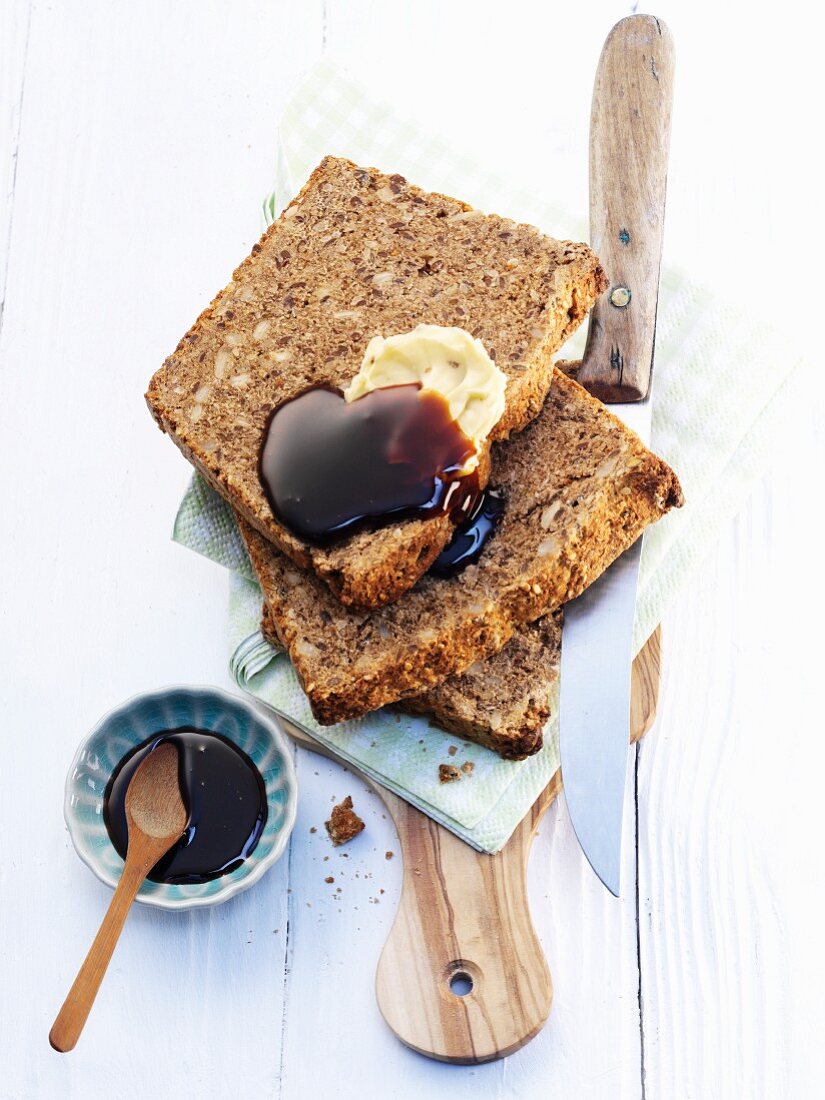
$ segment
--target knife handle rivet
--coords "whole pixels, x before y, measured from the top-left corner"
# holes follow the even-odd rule
[[[621,286],[617,286],[611,292],[610,297],[610,301],[613,306],[617,308],[625,308],[631,302],[631,292],[627,287]]]

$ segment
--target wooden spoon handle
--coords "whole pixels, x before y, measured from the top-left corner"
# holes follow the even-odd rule
[[[68,1052],[74,1048],[85,1024],[124,925],[129,909],[146,875],[169,846],[166,840],[164,849],[158,853],[158,843],[136,845],[133,853],[130,847],[125,866],[99,930],[50,1031],[49,1040],[52,1047],[59,1052]]]

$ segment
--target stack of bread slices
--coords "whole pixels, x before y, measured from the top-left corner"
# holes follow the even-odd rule
[[[587,245],[549,238],[530,226],[480,212],[455,199],[421,190],[402,178],[328,156],[152,379],[146,399],[156,420],[212,486],[232,504],[264,595],[263,633],[288,653],[319,723],[332,724],[391,704],[429,716],[442,728],[517,760],[538,750],[549,713],[550,685],[558,675],[562,605],[579,594],[653,522],[683,499],[676,475],[597,400],[553,364],[553,355],[583,320],[608,283],[598,259]],[[448,513],[362,528],[330,545],[310,545],[277,520],[260,481],[258,459],[271,411],[314,386],[345,388],[357,373],[370,338],[409,332],[421,324],[463,328],[479,340],[506,379],[505,410],[487,439],[478,474],[505,499],[503,517],[476,562],[449,579],[427,571],[453,536],[455,519]]]

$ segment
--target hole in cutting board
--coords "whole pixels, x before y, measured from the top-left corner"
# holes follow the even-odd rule
[[[447,1002],[451,1002],[454,1010],[457,1006],[453,998],[462,999],[481,989],[484,976],[480,967],[474,962],[468,959],[459,957],[453,959],[444,966],[439,984],[440,992]]]
[[[469,994],[473,988],[473,979],[469,974],[463,971],[458,971],[450,978],[449,985],[451,992],[457,996],[463,997]]]

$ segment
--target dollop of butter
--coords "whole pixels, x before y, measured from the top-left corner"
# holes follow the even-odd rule
[[[375,389],[418,382],[422,389],[436,390],[447,401],[452,418],[475,446],[476,453],[467,460],[461,472],[465,475],[477,467],[479,448],[504,412],[506,377],[489,356],[482,342],[462,328],[419,324],[413,331],[384,338],[376,335],[368,344],[360,370],[344,393],[347,402],[354,401]]]

